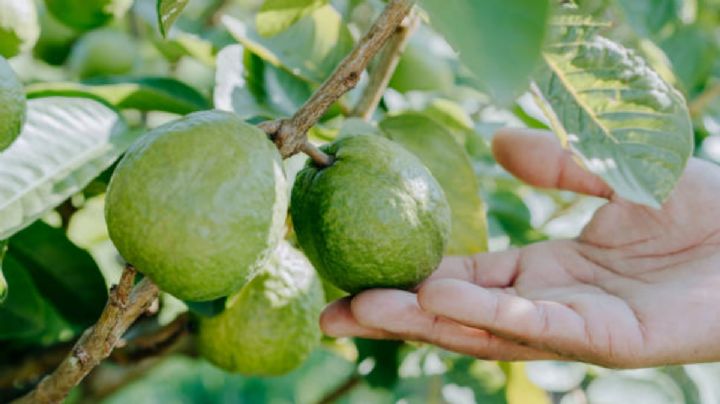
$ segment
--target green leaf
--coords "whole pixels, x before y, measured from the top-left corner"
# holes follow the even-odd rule
[[[514,362],[510,363],[504,363],[500,366],[506,374],[507,381],[506,392],[506,397],[508,404],[550,404],[551,400],[547,393],[535,385],[529,380],[524,368],[525,364],[521,362]]]
[[[222,21],[230,32],[245,48],[259,56],[268,63],[281,68],[308,81],[318,84],[328,77],[343,58],[351,51],[354,42],[348,28],[343,22],[339,13],[331,6],[327,5],[318,9],[301,19],[287,30],[270,38],[260,36],[255,29],[230,16],[225,16]]]
[[[39,291],[69,323],[84,327],[96,322],[107,300],[107,293],[105,281],[96,263],[88,253],[69,241],[64,231],[50,226],[41,221],[37,221],[9,239],[9,254],[28,271]]]
[[[459,54],[460,60],[471,70],[479,84],[487,88],[498,102],[508,103],[527,87],[530,75],[540,60],[547,22],[550,12],[550,0],[513,0],[497,1],[455,0],[450,8],[446,0],[422,0],[421,5],[429,13],[431,25],[439,31]]]
[[[22,338],[31,336],[41,332],[45,324],[45,303],[36,288],[30,276],[20,264],[9,255],[4,258],[4,271],[11,289],[8,294],[7,298],[0,306],[0,339]]]
[[[2,264],[7,250],[7,240],[0,240],[0,304],[2,304],[7,296],[8,290],[7,282],[4,276],[2,268]]]
[[[180,15],[187,4],[188,4],[189,0],[157,0],[156,6],[158,17],[158,26],[163,37],[165,37],[174,23]]]
[[[260,59],[244,50],[242,45],[235,44],[227,46],[220,51],[217,58],[216,85],[214,93],[215,107],[222,110],[233,111],[240,116],[245,119],[255,116],[262,116],[275,117],[292,115],[311,95],[311,89],[308,83],[292,75],[285,71],[264,62]]]
[[[704,85],[710,76],[720,51],[715,38],[713,34],[696,25],[681,26],[659,44],[673,66],[673,71],[686,91],[691,94],[700,87]]]
[[[0,153],[0,239],[5,239],[27,226],[69,197],[79,191],[106,168],[111,165],[136,137],[137,133],[128,131],[125,123],[117,113],[104,105],[90,99],[59,97],[32,99],[28,103],[28,120],[18,140],[8,149]]]
[[[263,36],[273,36],[285,30],[300,19],[315,10],[327,4],[330,0],[265,0],[256,17],[256,25],[259,34]]]
[[[380,387],[389,389],[396,385],[399,379],[398,369],[400,364],[400,349],[405,344],[401,341],[383,340],[375,340],[360,338],[354,338],[358,353],[357,362],[358,364],[367,359],[371,359],[375,362],[372,369],[368,374],[364,375],[364,379],[373,387]]]
[[[678,20],[678,13],[681,6],[681,2],[674,0],[619,0],[618,2],[628,21],[631,26],[639,35],[645,36],[657,34],[660,30],[671,22]]]
[[[417,156],[428,168],[441,185],[447,197],[452,213],[452,231],[447,254],[471,254],[487,250],[487,229],[484,206],[479,194],[479,185],[467,153],[455,140],[451,132],[438,122],[417,113],[407,113],[385,119],[378,124],[386,136],[402,145]]]
[[[621,196],[633,202],[659,208],[672,190],[682,173],[693,148],[693,132],[685,101],[680,93],[671,87],[638,56],[632,51],[595,33],[593,27],[578,25],[577,19],[562,19],[556,26],[558,30],[557,40],[550,44],[544,54],[547,69],[538,82],[540,92],[552,107],[556,116],[550,116],[553,128],[560,137],[566,139],[588,169],[601,177]]]
[[[116,77],[99,80],[95,80],[88,84],[84,84],[72,82],[48,83],[39,83],[31,85],[27,88],[28,98],[36,98],[54,96],[64,96],[93,98],[120,109],[135,109],[143,111],[162,111],[184,115],[193,112],[210,108],[210,102],[195,89],[175,79],[157,77],[133,78]]]
[[[227,297],[222,297],[214,300],[201,302],[185,301],[184,302],[188,307],[190,311],[201,316],[206,317],[211,317],[221,313],[225,308]]]

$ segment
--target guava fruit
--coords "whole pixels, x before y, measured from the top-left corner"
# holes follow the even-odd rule
[[[0,0],[0,55],[6,58],[11,58],[22,52],[29,50],[34,46],[38,39],[40,31],[35,3],[29,0]]]
[[[133,0],[45,0],[45,4],[47,8],[59,21],[68,26],[81,30],[86,30],[96,28],[109,22],[114,18],[122,17],[132,5]]]
[[[261,271],[236,294],[227,300],[225,310],[217,316],[200,319],[198,344],[200,353],[211,362],[223,369],[248,375],[279,375],[290,371],[300,365],[320,342],[319,317],[325,301],[320,280],[309,262],[302,253],[292,247],[286,242],[282,242]]]
[[[21,131],[25,121],[26,111],[26,98],[24,89],[14,72],[6,60],[0,56],[0,151],[6,149],[17,138]]]
[[[365,289],[386,287],[409,288],[426,278],[440,262],[450,234],[450,209],[442,189],[425,166],[412,154],[396,143],[376,135],[345,136],[324,147],[325,152],[334,156],[334,162],[328,167],[318,168],[311,162],[298,174],[292,191],[291,213],[298,242],[322,277],[347,292],[355,293]]]
[[[82,79],[99,76],[120,75],[130,72],[134,66],[138,55],[137,45],[131,36],[122,31],[108,28],[103,28],[86,33],[74,44],[69,57],[69,67],[74,75]]]
[[[39,38],[33,50],[33,54],[37,57],[52,65],[62,65],[67,58],[72,48],[74,42],[80,34],[76,31],[60,22],[50,13],[46,10],[41,10],[39,14],[40,32]]]
[[[155,128],[130,147],[114,172],[107,191],[105,213],[110,237],[123,257],[140,271],[151,278],[163,290],[183,300],[206,301],[229,295],[239,289],[263,265],[282,237],[287,209],[287,189],[280,156],[275,146],[261,130],[244,122],[234,114],[218,111],[202,111]]]
[[[401,57],[390,81],[389,86],[400,92],[417,91],[445,91],[453,87],[454,80],[454,75],[452,69],[447,61],[434,55],[430,54],[422,47],[411,42],[406,48]]]

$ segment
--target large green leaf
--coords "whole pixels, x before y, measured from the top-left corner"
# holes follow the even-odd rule
[[[216,83],[214,94],[215,107],[222,110],[233,111],[240,116],[245,119],[255,116],[264,116],[271,117],[292,115],[311,95],[311,89],[308,83],[279,68],[264,62],[256,56],[245,51],[242,45],[237,44],[227,46],[220,51],[217,58]]]
[[[27,88],[28,98],[35,98],[53,96],[88,97],[102,101],[121,109],[135,109],[143,111],[162,111],[180,114],[185,114],[210,108],[210,102],[195,89],[175,79],[155,77],[147,77],[143,78],[109,78],[87,84],[69,82],[33,84]]]
[[[275,35],[285,30],[297,21],[314,10],[327,4],[330,0],[265,0],[256,17],[256,25],[259,34],[263,36],[270,36]]]
[[[669,85],[632,51],[610,40],[596,34],[592,25],[569,16],[557,22],[557,37],[544,53],[547,69],[538,82],[540,91],[554,111],[553,124],[555,131],[566,139],[588,169],[601,177],[621,196],[633,202],[659,207],[672,190],[682,173],[693,148],[693,131],[683,96]]]
[[[5,239],[27,226],[82,188],[117,159],[138,134],[128,131],[125,123],[117,113],[97,101],[81,98],[51,97],[29,100],[28,105],[28,120],[18,140],[8,149],[0,153],[0,239]]]
[[[678,13],[680,10],[681,2],[676,0],[617,0],[620,7],[629,23],[637,33],[644,36],[653,35],[657,33],[664,27],[674,20],[678,20]]]
[[[408,113],[383,119],[378,125],[387,137],[401,144],[417,156],[428,168],[441,185],[449,201],[452,213],[452,232],[447,254],[471,254],[487,250],[487,231],[484,205],[479,195],[479,185],[468,156],[460,144],[455,141],[451,132],[438,122],[418,113]]]
[[[41,331],[45,325],[45,313],[46,305],[36,288],[30,276],[19,263],[10,256],[6,256],[3,265],[10,289],[6,300],[0,306],[0,339],[20,338],[34,335]]]
[[[224,16],[223,22],[233,36],[249,50],[271,64],[282,68],[311,82],[320,83],[333,71],[338,64],[352,49],[353,41],[350,31],[344,23],[339,13],[331,6],[327,5],[314,11],[283,32],[270,38],[260,36],[255,29],[230,16]]]
[[[161,34],[165,37],[174,23],[180,15],[187,4],[188,4],[189,0],[157,0],[156,6],[158,17],[158,24]]]
[[[479,83],[485,87],[502,103],[507,103],[526,88],[531,73],[540,60],[542,45],[545,37],[547,21],[550,13],[550,0],[491,0],[487,1],[467,0],[454,0],[451,7],[446,0],[422,0],[421,5],[428,11],[432,26],[443,34],[452,47],[459,53],[460,60],[470,69]]]
[[[73,324],[84,327],[96,321],[107,299],[107,293],[104,279],[96,263],[88,253],[70,242],[63,230],[49,226],[41,221],[38,221],[9,239],[9,255],[19,263],[30,273],[36,286],[42,294],[66,320]]]

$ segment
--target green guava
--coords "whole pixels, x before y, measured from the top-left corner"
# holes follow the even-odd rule
[[[60,22],[50,13],[46,10],[41,10],[39,15],[40,29],[40,36],[33,50],[33,54],[37,57],[52,65],[62,65],[67,58],[72,48],[73,43],[79,36],[78,32]]]
[[[442,189],[425,166],[412,154],[396,143],[376,135],[359,135],[340,138],[323,149],[335,159],[330,167],[318,168],[311,162],[298,174],[292,192],[291,213],[298,242],[322,277],[341,289],[353,293],[370,288],[388,287],[409,288],[426,278],[436,267],[442,258],[450,233],[450,209]]]
[[[158,127],[146,134],[130,148],[115,170],[107,191],[105,212],[110,237],[123,257],[155,282],[163,290],[183,300],[196,301],[212,300],[236,292],[263,265],[282,237],[287,209],[287,189],[280,156],[275,146],[261,130],[244,122],[234,114],[218,111],[204,111],[190,114],[183,118]]]
[[[132,5],[133,0],[45,0],[45,4],[47,8],[59,21],[68,26],[81,30],[86,30],[96,28],[109,22],[113,19],[123,16]]]
[[[130,72],[135,65],[138,55],[137,45],[131,36],[122,31],[108,28],[104,28],[89,32],[81,37],[73,46],[69,59],[69,67],[74,75],[82,79],[99,76],[120,75]]]
[[[212,363],[228,371],[252,375],[272,376],[287,373],[300,365],[320,342],[319,317],[325,301],[320,281],[310,263],[301,252],[293,248],[286,242],[282,242],[262,270],[236,294],[227,300],[225,309],[220,315],[200,319],[198,345],[201,354]]]
[[[6,60],[0,56],[0,151],[6,149],[17,138],[21,131],[26,118],[26,98],[24,89],[14,72]]]
[[[11,58],[22,52],[29,50],[34,46],[38,39],[40,31],[35,3],[29,0],[0,0],[0,55],[6,58]]]
[[[454,79],[454,74],[448,62],[445,60],[429,53],[424,48],[410,42],[401,57],[390,81],[389,86],[400,92],[417,91],[445,91],[453,87]]]

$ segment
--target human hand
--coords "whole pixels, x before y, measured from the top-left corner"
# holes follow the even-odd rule
[[[567,359],[625,368],[720,360],[720,174],[720,167],[692,158],[679,184],[660,211],[618,199],[602,180],[578,166],[569,152],[562,149],[550,135],[516,130],[503,130],[494,138],[493,151],[498,162],[517,177],[534,186],[558,188],[606,198],[610,201],[599,209],[577,239],[541,242],[520,249],[445,259],[436,272],[414,292],[389,289],[370,290],[332,303],[322,315],[321,326],[327,335],[423,341],[451,350],[487,359],[504,360]]]

